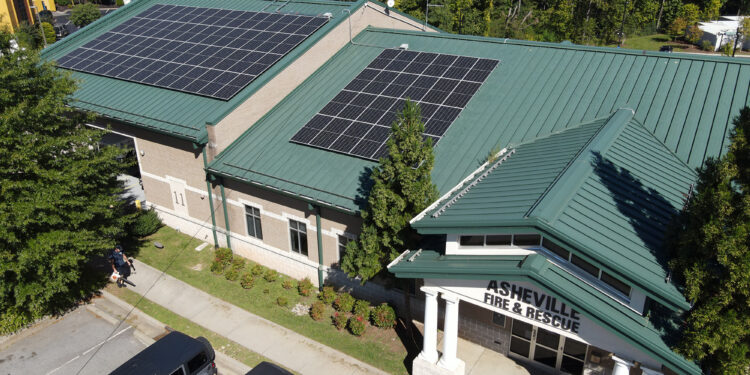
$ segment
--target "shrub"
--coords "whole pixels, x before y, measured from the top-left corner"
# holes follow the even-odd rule
[[[707,40],[703,40],[705,41],[702,41],[700,46],[703,51],[709,51],[713,52],[714,50],[714,44]]]
[[[354,315],[357,315],[363,317],[365,321],[369,320],[370,316],[370,306],[368,301],[362,300],[357,300],[354,305],[353,311]]]
[[[242,287],[246,289],[250,289],[254,286],[255,280],[252,274],[248,273],[244,273],[246,274],[243,274],[241,279],[240,282]]]
[[[340,293],[334,301],[334,306],[338,311],[343,312],[350,312],[353,307],[355,299],[348,293]]]
[[[53,44],[56,40],[56,36],[54,28],[51,24],[47,22],[43,22],[42,24],[42,28],[44,33],[45,40],[48,45]]]
[[[366,327],[364,320],[361,316],[356,316],[356,315],[351,317],[348,321],[348,326],[351,333],[357,336],[360,336],[365,333]]]
[[[238,258],[234,258],[231,263],[231,268],[238,271],[242,271],[244,269],[246,265],[246,261],[239,257]]]
[[[278,275],[277,271],[270,269],[269,269],[265,272],[264,277],[264,279],[268,282],[274,282],[278,279]]]
[[[124,0],[116,0],[116,5],[117,7],[121,7],[124,6]]]
[[[219,248],[215,250],[215,261],[220,262],[224,267],[228,266],[232,263],[233,259],[233,255],[231,250],[227,248]]]
[[[380,328],[390,328],[395,325],[396,317],[394,309],[386,303],[382,303],[382,304],[374,308],[371,315],[374,325]]]
[[[286,297],[281,296],[277,298],[277,303],[278,305],[283,307],[288,305],[288,301]]]
[[[79,27],[83,27],[91,23],[96,20],[100,17],[100,13],[98,8],[95,4],[89,3],[79,4],[72,7],[69,18],[71,22],[75,25]]]
[[[323,316],[325,312],[325,306],[322,302],[318,301],[313,303],[310,310],[310,314],[313,319],[317,321],[323,320]]]
[[[326,286],[328,287],[324,287],[322,291],[318,294],[318,299],[319,297],[320,301],[327,305],[331,305],[336,298],[336,294],[332,286]]]
[[[264,267],[261,265],[257,264],[253,266],[251,270],[252,274],[256,276],[263,274],[265,271],[265,267]]]
[[[339,330],[341,330],[345,328],[347,324],[347,315],[343,313],[336,312],[332,318],[334,326]]]
[[[133,236],[139,237],[145,237],[154,233],[163,225],[155,210],[151,209],[141,211],[132,224],[130,232]]]
[[[692,44],[698,44],[698,43],[701,39],[703,35],[703,31],[696,25],[692,25],[687,28],[687,30],[685,36],[685,40]]]
[[[304,279],[298,283],[298,291],[300,295],[305,296],[309,296],[312,292],[313,288],[313,284],[311,282],[309,278]]]
[[[292,289],[294,285],[292,280],[288,279],[285,279],[282,283],[282,287],[287,290]]]
[[[69,6],[72,4],[72,0],[55,0],[55,3],[57,7],[64,6]]]
[[[31,25],[25,22],[22,22],[15,34],[18,43],[20,47],[28,49],[37,49],[43,47],[43,41],[41,33],[38,27],[34,25]]]
[[[234,268],[230,268],[230,269],[226,271],[225,276],[226,279],[230,281],[235,281],[239,278],[240,274],[239,270],[238,270]]]
[[[722,46],[721,49],[722,54],[726,56],[732,56],[734,49],[734,41],[730,41]]]
[[[214,260],[211,265],[210,267],[210,271],[215,274],[222,274],[224,271],[225,267],[222,263],[215,260]]]

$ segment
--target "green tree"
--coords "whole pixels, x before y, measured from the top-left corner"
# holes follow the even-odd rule
[[[10,51],[10,34],[0,32],[0,170],[0,335],[12,332],[43,316],[61,312],[91,292],[96,283],[106,280],[106,275],[91,272],[88,265],[92,260],[110,250],[132,215],[123,213],[123,202],[117,198],[123,189],[115,178],[125,167],[115,157],[123,151],[113,147],[99,147],[100,132],[82,125],[89,117],[70,109],[71,95],[76,89],[75,83],[68,75],[56,70],[52,62],[41,62],[36,50]]]
[[[352,277],[359,276],[365,282],[379,273],[388,262],[396,258],[404,249],[414,246],[417,238],[416,232],[409,226],[409,220],[438,198],[438,192],[430,177],[434,159],[431,139],[423,140],[422,134],[425,130],[418,105],[407,100],[403,110],[391,127],[392,133],[387,143],[389,156],[380,160],[379,165],[374,168],[371,174],[373,186],[369,194],[367,207],[361,212],[363,227],[358,241],[351,241],[347,246],[341,268]]]
[[[22,22],[15,34],[17,40],[20,47],[35,50],[43,47],[43,38],[38,26],[29,24],[25,22]]]
[[[700,41],[703,35],[703,31],[696,25],[692,25],[687,28],[687,30],[685,36],[685,40],[692,44],[696,44],[697,45]]]
[[[42,27],[44,34],[45,39],[47,44],[49,45],[55,42],[56,40],[56,34],[54,28],[51,23],[43,22]]]
[[[693,25],[697,23],[701,17],[701,11],[698,5],[690,3],[683,5],[681,13],[681,17],[685,20],[688,25]]]
[[[83,27],[91,23],[100,18],[100,14],[99,9],[95,4],[91,3],[86,3],[73,6],[70,13],[70,21],[75,25],[79,27]]]
[[[670,25],[667,31],[669,35],[673,41],[679,38],[684,36],[687,28],[687,23],[684,19],[680,17],[675,19]]]
[[[704,368],[714,374],[745,374],[750,363],[750,187],[750,146],[748,138],[750,134],[750,108],[745,107],[734,121],[734,128],[731,133],[728,153],[720,159],[709,159],[700,171],[695,196],[687,202],[686,207],[676,220],[669,245],[673,257],[670,264],[678,280],[684,283],[686,297],[694,303],[687,315],[682,338],[676,349],[690,359],[699,360]]]
[[[704,5],[703,12],[703,20],[709,21],[713,20],[717,20],[719,17],[721,8],[723,4],[723,0],[706,0]]]

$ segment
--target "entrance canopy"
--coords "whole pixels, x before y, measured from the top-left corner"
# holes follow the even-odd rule
[[[542,255],[536,254],[525,256],[501,255],[484,256],[442,255],[438,252],[421,250],[416,252],[408,252],[389,265],[389,270],[400,278],[483,280],[505,280],[531,283],[563,302],[584,316],[676,372],[690,374],[701,374],[700,368],[694,363],[680,356],[670,349],[665,341],[669,338],[669,329],[665,325],[671,327],[675,320],[674,316],[657,316],[651,314],[652,321],[600,292],[590,285],[549,261]],[[659,324],[664,328],[658,328],[652,323],[656,319],[664,323]]]

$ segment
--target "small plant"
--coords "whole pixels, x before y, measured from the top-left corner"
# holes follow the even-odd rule
[[[215,260],[211,263],[210,270],[211,272],[218,275],[223,273],[224,271],[224,265],[221,263]]]
[[[131,224],[130,233],[138,238],[148,236],[156,232],[163,224],[155,210],[149,209],[140,212],[133,223]]]
[[[284,307],[288,305],[288,301],[286,297],[281,296],[277,298],[277,304],[280,306]]]
[[[268,269],[265,273],[263,277],[268,282],[274,282],[278,279],[278,275],[277,271],[270,269]]]
[[[252,267],[251,271],[253,275],[258,276],[264,273],[266,268],[261,265],[257,264]]]
[[[368,301],[362,300],[357,300],[354,305],[353,311],[354,315],[357,315],[363,317],[365,321],[369,320],[370,316],[370,306]]]
[[[328,286],[327,286],[323,288],[323,289],[318,295],[319,300],[325,304],[327,305],[331,305],[336,298],[336,293],[333,288],[334,287]]]
[[[230,268],[230,269],[226,271],[225,276],[226,279],[230,281],[235,281],[239,278],[240,274],[240,272],[234,268]]]
[[[334,326],[339,330],[343,330],[346,327],[348,319],[347,320],[347,315],[343,313],[336,312],[332,318]]]
[[[375,307],[371,313],[372,320],[375,326],[382,328],[390,328],[394,326],[396,321],[396,317],[394,309],[386,303],[384,303],[376,307]]]
[[[293,281],[290,279],[285,279],[282,283],[282,287],[287,290],[288,290],[294,287]]]
[[[124,0],[116,0],[116,5],[117,7],[121,7],[124,6]]]
[[[215,257],[210,267],[211,272],[215,274],[222,274],[225,270],[232,262],[233,256],[231,250],[224,248],[220,248],[215,251]]]
[[[323,320],[323,316],[325,312],[325,306],[322,302],[318,301],[317,301],[312,304],[310,311],[310,314],[313,319],[317,321]]]
[[[250,273],[246,273],[242,275],[240,282],[241,286],[246,289],[250,289],[254,286],[255,280],[252,274]]]
[[[364,319],[360,316],[355,316],[350,317],[348,321],[348,325],[350,332],[356,336],[360,336],[364,333],[366,329],[366,325]]]
[[[270,292],[270,290],[268,289],[264,289],[263,292],[265,294],[269,294]]]
[[[231,268],[240,271],[244,269],[246,265],[246,261],[243,259],[239,257],[232,259]]]
[[[714,50],[714,44],[707,40],[705,40],[701,42],[700,46],[703,51],[709,51],[713,52]]]
[[[333,303],[337,311],[342,312],[350,312],[353,307],[355,299],[348,293],[340,293],[336,298]]]
[[[304,279],[298,283],[298,291],[300,295],[305,296],[309,296],[312,292],[313,288],[313,284],[311,282],[309,278]]]

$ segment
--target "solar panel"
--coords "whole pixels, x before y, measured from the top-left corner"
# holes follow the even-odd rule
[[[432,139],[435,145],[497,65],[498,60],[394,49],[386,49],[376,58],[337,95],[291,138],[291,142],[307,145],[371,160],[376,160],[387,155],[386,142],[390,135],[390,126],[397,118],[396,113],[402,110],[407,97],[419,104],[425,128],[423,137]]]
[[[144,11],[64,56],[57,61],[59,67],[155,86],[226,100],[232,97],[328,21],[328,17],[243,11],[157,4]]]

